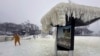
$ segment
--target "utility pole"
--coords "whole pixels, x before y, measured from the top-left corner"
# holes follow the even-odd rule
[[[68,51],[68,56],[74,56],[74,32],[75,24],[74,26],[75,22],[75,21],[72,15],[70,16],[72,17],[68,19],[72,19],[71,22],[71,27],[72,25],[71,30],[71,38],[72,38],[71,42],[72,46],[71,44],[72,50]],[[69,0],[68,1],[70,5],[70,8],[71,8],[72,2],[73,1]],[[71,13],[71,9],[70,9],[70,13]],[[67,20],[67,19],[66,18],[66,20]]]

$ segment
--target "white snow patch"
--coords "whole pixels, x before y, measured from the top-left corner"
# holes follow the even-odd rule
[[[0,42],[0,56],[54,56],[55,54],[55,39],[53,38],[51,38],[53,36],[50,36],[50,39],[49,36],[50,35],[46,36],[49,38],[40,38],[41,37],[34,39],[34,38],[30,40],[21,39],[21,45],[19,46],[18,44],[15,48],[13,41],[4,42]],[[75,36],[75,45],[74,56],[100,56],[100,44],[99,46],[100,41],[100,37],[86,36]],[[68,52],[60,52],[60,55],[67,56]]]

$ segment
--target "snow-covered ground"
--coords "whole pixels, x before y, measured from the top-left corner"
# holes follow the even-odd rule
[[[86,36],[76,36],[75,41],[75,51],[74,52],[75,56],[100,56],[100,43],[99,45],[100,41],[100,37]]]
[[[20,45],[14,46],[14,45],[13,41],[1,42],[0,43],[0,56],[55,56],[55,39],[51,37],[53,36],[46,36],[46,38],[42,38],[39,36],[38,38],[34,39],[33,36],[30,36],[28,37],[23,38],[25,39],[21,39],[21,45],[19,46]],[[99,46],[100,41],[100,37],[95,37],[81,36],[75,36],[75,45],[74,56],[100,56],[100,44]],[[67,56],[68,52],[59,52],[61,55],[66,56]]]
[[[52,38],[39,38],[41,37],[34,39],[33,36],[29,36],[27,40],[27,37],[26,37],[23,39],[21,39],[21,45],[19,46],[20,45],[14,46],[14,45],[13,41],[4,42],[0,42],[0,56],[54,56],[53,52],[54,54],[54,39]],[[30,40],[30,38],[31,38],[31,39]]]

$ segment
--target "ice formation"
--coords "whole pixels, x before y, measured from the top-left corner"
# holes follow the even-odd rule
[[[72,13],[74,15],[72,15],[74,18],[80,19],[84,22],[90,21],[96,18],[100,17],[100,8],[87,6],[75,4],[73,3],[69,4],[71,3],[60,3],[58,4],[49,11],[46,15],[42,17],[41,21],[42,25],[42,28],[44,32],[48,32],[52,27],[51,24],[54,25],[60,25],[64,26],[66,22],[65,21],[65,15],[66,13],[68,17],[70,17]],[[70,18],[66,19],[69,20],[69,19]]]

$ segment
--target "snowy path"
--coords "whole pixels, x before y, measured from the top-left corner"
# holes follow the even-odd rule
[[[54,45],[55,41],[55,39],[53,38],[39,38],[35,39],[31,39],[25,40],[26,39],[21,40],[21,46],[17,45],[16,47],[14,46],[13,41],[4,42],[0,42],[0,56],[54,56],[55,52],[55,46],[54,48],[55,43]],[[75,39],[75,45],[74,56],[100,56],[100,44],[99,46],[100,41],[100,37],[89,37],[85,36],[85,37],[80,36],[76,36]],[[67,56],[68,55],[64,55],[62,56]],[[62,53],[60,54],[62,55]]]

